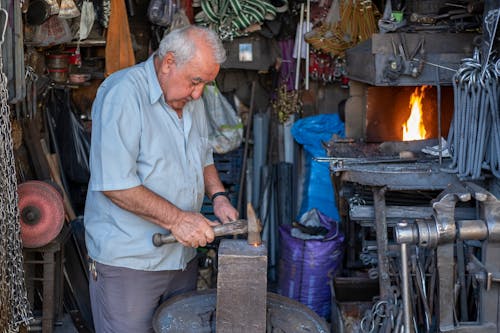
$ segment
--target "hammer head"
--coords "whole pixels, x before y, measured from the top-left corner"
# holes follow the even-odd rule
[[[248,231],[248,235],[247,240],[249,245],[258,246],[262,245],[262,241],[260,233],[262,229],[261,223],[260,222],[257,218],[255,212],[251,203],[247,203],[247,211]]]

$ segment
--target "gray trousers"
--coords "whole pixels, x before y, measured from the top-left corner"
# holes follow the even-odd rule
[[[152,322],[154,313],[158,306],[168,298],[182,293],[195,290],[197,279],[198,267],[196,257],[187,266],[185,270],[157,271],[144,271],[106,265],[95,262],[97,275],[94,280],[91,272],[89,276],[89,285],[93,319],[96,333],[153,333]]]

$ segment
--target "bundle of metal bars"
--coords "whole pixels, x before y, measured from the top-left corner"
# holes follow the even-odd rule
[[[499,84],[500,74],[500,60],[489,61],[493,39],[491,39],[488,54],[483,55],[485,60],[481,64],[480,53],[476,50],[473,57],[464,59],[453,80],[454,98],[454,113],[447,142],[451,145],[452,161],[448,169],[442,170],[457,173],[460,178],[479,179],[482,174],[482,169],[490,170],[495,177],[500,177],[500,116],[499,104],[500,88]],[[485,21],[487,27],[490,31],[490,35],[494,37],[500,14],[500,8],[489,13]]]

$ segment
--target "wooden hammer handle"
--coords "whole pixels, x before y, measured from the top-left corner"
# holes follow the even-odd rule
[[[213,227],[213,230],[216,237],[221,236],[235,235],[244,234],[248,232],[248,225],[247,220],[240,219],[235,221],[223,224]],[[167,234],[169,235],[159,233],[155,233],[152,238],[153,245],[157,247],[161,246],[165,244],[171,244],[177,242],[176,238],[171,234]]]

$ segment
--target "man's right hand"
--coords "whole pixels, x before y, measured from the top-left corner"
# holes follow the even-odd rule
[[[206,246],[206,244],[211,243],[215,237],[212,227],[219,225],[219,223],[211,221],[206,218],[200,213],[186,212],[181,212],[175,224],[170,229],[171,232],[179,242],[185,246],[194,247],[194,248]]]

